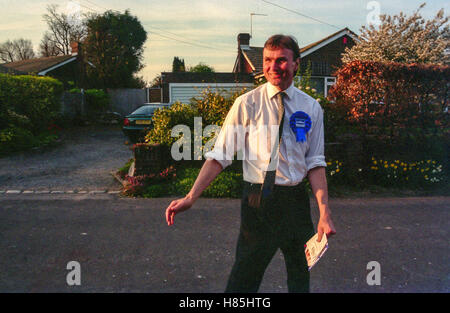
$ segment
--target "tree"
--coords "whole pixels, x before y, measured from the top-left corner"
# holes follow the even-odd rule
[[[186,71],[184,59],[178,58],[180,57],[175,56],[173,60],[172,68],[172,72],[184,72]]]
[[[149,83],[150,87],[160,87],[161,89],[162,85],[162,79],[160,74],[159,74]]]
[[[47,24],[49,28],[45,33],[40,45],[40,52],[41,56],[49,56],[66,55],[71,54],[71,41],[80,42],[86,35],[86,30],[85,19],[75,14],[71,15],[66,15],[65,13],[57,13],[58,5],[52,4],[47,7],[48,13],[43,15],[44,20]]]
[[[57,48],[57,47],[56,43],[52,40],[49,33],[45,33],[43,38],[41,41],[39,48],[39,54],[43,57],[48,57],[61,55],[63,54],[61,50]]]
[[[147,34],[139,20],[127,10],[123,13],[110,11],[107,11],[101,15],[96,14],[89,17],[86,22],[87,28],[87,35],[82,46],[82,50],[83,58],[91,63],[92,66],[86,66],[86,70],[91,87],[106,89],[107,88],[136,88],[140,83],[140,79],[133,75],[143,68],[142,60],[143,46],[147,38]]]
[[[408,17],[402,12],[398,15],[391,16],[385,15],[380,16],[381,23],[377,29],[372,24],[367,29],[364,25],[360,30],[361,34],[360,37],[361,41],[357,42],[352,48],[346,48],[342,58],[343,63],[348,63],[354,60],[367,61],[392,61],[402,63],[427,63],[444,64],[449,62],[449,55],[444,53],[444,50],[449,47],[450,41],[450,35],[448,23],[448,16],[444,18],[444,12],[442,8],[436,15],[433,20],[427,20],[423,19],[419,12],[425,5],[424,2],[414,13],[412,16]]]
[[[189,68],[189,72],[205,73],[206,72],[212,73],[215,72],[214,68],[204,63],[200,62],[200,63],[193,67],[191,67]]]
[[[0,59],[5,62],[12,62],[34,58],[35,56],[33,49],[31,40],[27,40],[22,38],[11,41],[8,40],[0,45]]]

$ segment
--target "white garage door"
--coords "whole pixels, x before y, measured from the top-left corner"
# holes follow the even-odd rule
[[[238,84],[234,83],[226,83],[208,84],[178,83],[171,83],[169,87],[170,97],[170,104],[179,101],[183,103],[189,103],[191,98],[195,97],[199,97],[204,90],[209,87],[211,91],[225,91],[230,93],[235,91],[240,90],[245,87],[250,90],[254,85],[250,83],[242,83]]]

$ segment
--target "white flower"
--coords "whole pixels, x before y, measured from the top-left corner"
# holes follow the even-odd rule
[[[314,93],[318,92],[317,91],[317,90],[313,88],[313,89],[310,90]]]

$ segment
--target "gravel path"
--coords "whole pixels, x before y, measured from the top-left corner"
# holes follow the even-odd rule
[[[17,154],[17,155],[0,158],[0,190],[68,190],[117,190],[121,187],[109,172],[116,170],[121,167],[132,157],[132,153],[125,144],[126,138],[117,124],[111,126],[90,126],[74,128],[63,132],[62,143],[55,147],[49,148],[44,151],[35,151]]]

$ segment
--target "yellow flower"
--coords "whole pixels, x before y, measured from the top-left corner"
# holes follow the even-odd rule
[[[337,173],[341,170],[339,169],[340,168],[336,169],[336,173]]]
[[[388,165],[386,164],[383,166],[386,168],[388,168]]]
[[[377,164],[377,161],[376,160],[372,163]]]

